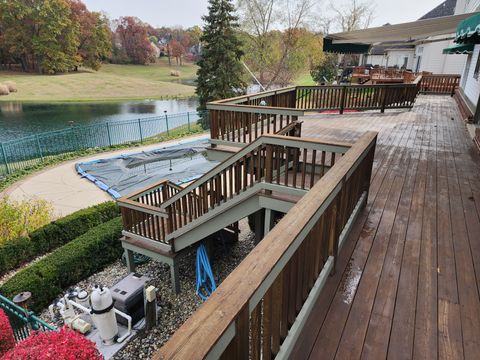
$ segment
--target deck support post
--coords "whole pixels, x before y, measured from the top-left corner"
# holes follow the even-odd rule
[[[271,230],[272,226],[272,218],[273,220],[272,214],[272,210],[270,209],[265,209],[264,229],[264,236]]]
[[[179,294],[180,292],[180,286],[179,273],[178,262],[174,258],[172,262],[170,265],[172,288],[175,294]]]
[[[263,209],[259,209],[255,214],[255,244],[257,244],[263,239],[264,235],[264,230],[265,210]]]
[[[135,272],[134,254],[132,250],[126,249],[124,249],[125,253],[126,262],[127,268],[129,273]]]

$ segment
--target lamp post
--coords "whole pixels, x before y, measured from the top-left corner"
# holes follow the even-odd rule
[[[169,125],[168,121],[167,110],[164,110],[166,124],[167,136],[169,136]]]

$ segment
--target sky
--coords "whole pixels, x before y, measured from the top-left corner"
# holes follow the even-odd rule
[[[189,27],[195,25],[202,25],[201,16],[207,12],[207,0],[82,0],[90,10],[106,12],[110,18],[117,18],[121,16],[135,16],[148,23],[154,26],[173,26],[180,25],[184,27]],[[376,0],[376,9],[373,22],[371,26],[380,26],[386,23],[394,24],[403,22],[414,21],[442,2],[442,0]],[[324,0],[320,2],[320,7],[327,7],[331,0]],[[336,4],[343,3],[349,0],[332,0]]]

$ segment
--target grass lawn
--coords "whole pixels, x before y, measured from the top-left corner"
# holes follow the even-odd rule
[[[106,101],[140,99],[156,99],[168,97],[186,97],[194,95],[195,89],[192,82],[195,78],[197,66],[192,64],[187,64],[178,68],[174,66],[170,67],[166,59],[161,59],[157,64],[147,65],[122,65],[106,64],[97,72],[86,69],[68,74],[54,75],[42,75],[11,72],[0,72],[0,83],[7,80],[14,81],[17,85],[19,92],[0,97],[0,101],[62,102],[85,101]],[[174,77],[169,74],[173,70],[180,71],[180,77]],[[188,85],[179,82],[192,83]]]
[[[309,71],[307,71],[303,73],[294,81],[294,85],[301,86],[311,86],[316,85],[315,81],[312,78]]]

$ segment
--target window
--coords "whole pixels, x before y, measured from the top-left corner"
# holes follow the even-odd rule
[[[473,77],[477,80],[478,80],[480,69],[480,52],[477,56],[477,59],[474,72]]]

